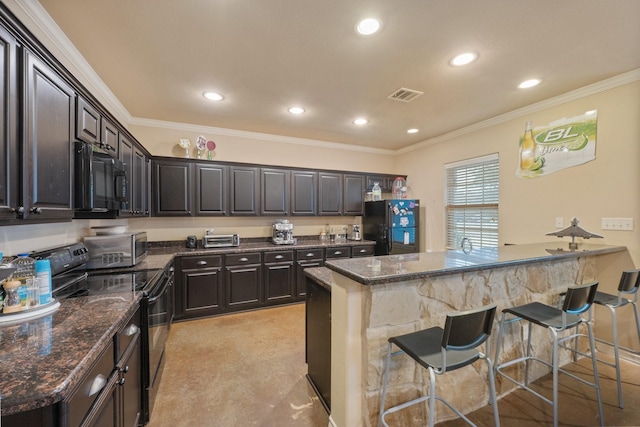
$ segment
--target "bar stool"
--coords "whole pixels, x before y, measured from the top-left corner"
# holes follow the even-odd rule
[[[619,346],[618,339],[616,309],[624,306],[628,304],[632,305],[634,312],[639,342],[640,340],[640,318],[637,305],[638,297],[638,291],[640,284],[640,269],[637,270],[623,271],[621,277],[617,295],[614,295],[602,292],[597,292],[595,296],[594,303],[608,308],[611,314],[613,329],[613,343],[599,338],[595,338],[596,341],[612,346],[614,350],[614,363],[599,359],[599,361],[615,368],[616,372],[617,388],[619,407],[623,409],[623,402],[619,358],[619,349],[632,352],[634,351],[628,348]],[[633,299],[626,298],[626,295],[632,295]]]
[[[560,309],[536,302],[510,308],[504,309],[500,319],[495,361],[495,372],[499,374],[553,406],[554,427],[558,425],[558,372],[561,372],[585,384],[595,388],[597,397],[599,414],[601,426],[604,426],[601,396],[595,351],[595,342],[590,321],[592,317],[591,309],[597,290],[597,281],[583,286],[569,287],[566,293],[562,308]],[[559,367],[558,352],[559,347],[574,351],[578,349],[565,346],[564,342],[574,339],[578,336],[578,327],[583,324],[587,327],[590,346],[590,355],[593,365],[594,383],[589,382]],[[525,355],[519,358],[502,363],[498,359],[506,324],[523,320],[528,322],[527,346]],[[531,361],[536,361],[551,368],[553,377],[553,398],[549,399],[529,387],[529,369]],[[537,325],[548,329],[552,336],[552,359],[551,363],[531,355],[531,325]],[[525,362],[525,379],[523,383],[505,373],[502,369],[521,362]],[[576,327],[576,333],[559,338],[557,333]],[[507,315],[514,316],[508,320]]]
[[[435,400],[440,400],[470,425],[475,426],[469,419],[441,397],[436,395],[435,388],[436,375],[440,375],[466,366],[480,359],[484,359],[488,366],[488,372],[490,391],[490,399],[493,409],[496,427],[499,427],[499,420],[492,363],[489,357],[490,351],[488,338],[491,332],[496,310],[496,305],[491,305],[480,308],[446,315],[445,328],[434,327],[400,336],[388,338],[388,347],[383,382],[383,390],[380,407],[379,426],[388,426],[385,420],[385,416],[421,402],[428,400],[428,425],[433,427],[435,419]],[[429,371],[429,395],[420,397],[385,410],[385,405],[391,357],[405,353]],[[485,354],[476,349],[485,342],[488,344]],[[400,350],[392,353],[392,345],[397,346]]]

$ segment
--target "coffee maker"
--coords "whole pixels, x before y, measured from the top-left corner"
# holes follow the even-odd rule
[[[273,225],[272,242],[275,244],[284,245],[295,244],[296,240],[293,236],[293,231],[294,225],[285,219],[280,219],[275,221]]]
[[[351,233],[350,240],[359,241],[361,240],[360,227],[360,225],[356,224],[355,224],[351,226]]]

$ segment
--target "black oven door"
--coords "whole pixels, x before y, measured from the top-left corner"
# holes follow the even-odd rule
[[[144,406],[144,414],[145,422],[148,422],[154,404],[160,381],[164,364],[164,350],[173,316],[173,275],[172,270],[168,272],[163,272],[158,282],[154,284],[147,297],[142,300],[146,310],[147,330],[145,341],[147,363],[143,363],[145,389]]]

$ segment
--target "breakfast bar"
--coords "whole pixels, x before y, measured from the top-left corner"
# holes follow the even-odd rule
[[[621,270],[634,267],[627,247],[580,243],[577,249],[570,250],[564,241],[475,249],[469,253],[459,250],[326,261],[326,270],[312,269],[307,272],[308,277],[331,288],[331,423],[337,427],[377,425],[387,342],[389,337],[444,324],[445,314],[460,311],[496,303],[499,311],[504,308],[536,301],[552,305],[558,305],[561,293],[569,286],[599,281],[601,290],[615,292]],[[452,376],[444,376],[438,383],[438,393],[463,412],[468,413],[488,403],[486,368],[478,370],[469,365]],[[423,394],[427,385],[422,372],[407,358],[392,368],[389,383],[388,399],[391,404]],[[410,424],[412,419],[426,419],[423,406],[398,413],[404,418],[399,424]],[[501,354],[512,355],[520,352],[519,340],[510,339],[508,330]],[[498,384],[498,396],[509,393],[515,387],[505,382]],[[440,410],[437,415],[441,421],[454,416],[450,411]],[[540,334],[538,348],[543,352],[549,348]],[[544,375],[546,370],[534,371],[534,379]],[[569,354],[561,354],[562,364],[569,361]]]

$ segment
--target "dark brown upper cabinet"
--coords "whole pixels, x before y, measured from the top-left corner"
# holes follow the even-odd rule
[[[252,167],[230,166],[230,199],[231,203],[230,210],[231,215],[258,215],[259,211],[260,191],[260,179],[259,168]]]
[[[17,137],[18,131],[18,114],[17,75],[17,49],[16,39],[10,35],[7,31],[0,27],[0,169],[0,219],[15,219],[20,200],[19,185],[19,167],[15,166],[19,164],[19,146]]]
[[[199,216],[222,216],[228,214],[228,167],[224,165],[219,165],[207,163],[199,163],[194,165],[196,178],[195,180],[196,190],[195,204],[196,204],[195,214]]]
[[[260,182],[261,194],[260,215],[273,215],[284,216],[289,215],[290,190],[290,170],[278,169],[260,168],[261,177]]]
[[[162,160],[164,161],[153,161],[154,174],[153,172],[153,214],[157,216],[192,216],[192,180],[191,171],[192,167],[191,163],[179,161]]]
[[[299,170],[291,170],[291,215],[296,216],[315,216],[316,212],[318,185],[318,172]]]
[[[331,216],[342,215],[342,207],[343,199],[342,195],[343,183],[343,174],[338,173],[320,172],[318,175],[319,184],[318,199],[318,210],[317,214],[321,216]]]
[[[344,174],[343,178],[344,182],[344,188],[343,211],[343,215],[359,216],[364,214],[364,203],[365,181],[365,177],[362,175]]]
[[[25,65],[23,110],[24,126],[23,157],[22,161],[23,175],[22,198],[19,210],[23,219],[50,220],[70,220],[73,215],[73,184],[72,155],[75,126],[75,102],[76,94],[73,88],[68,84],[51,68],[34,54],[25,49],[24,56]]]

